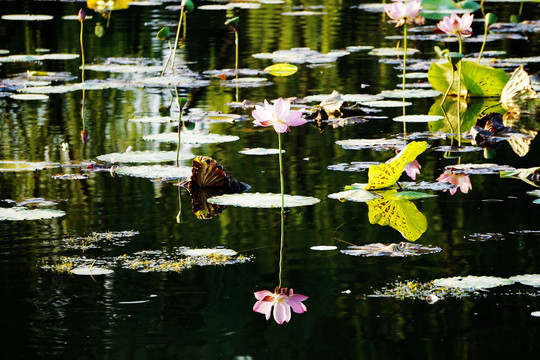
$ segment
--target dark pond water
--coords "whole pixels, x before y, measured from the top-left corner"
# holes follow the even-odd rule
[[[432,280],[460,276],[506,277],[540,274],[540,206],[533,203],[532,185],[516,179],[501,179],[498,173],[469,175],[472,188],[468,193],[418,190],[435,196],[412,203],[427,219],[427,228],[415,243],[442,249],[437,253],[405,257],[365,257],[342,254],[350,245],[398,243],[405,240],[395,228],[370,223],[368,206],[361,202],[335,200],[328,196],[351,184],[367,182],[367,172],[329,170],[330,165],[389,160],[394,151],[348,150],[336,144],[337,140],[395,138],[403,132],[403,124],[391,119],[404,113],[401,107],[380,108],[368,122],[320,130],[311,124],[293,128],[291,134],[283,134],[285,193],[320,198],[316,205],[286,209],[282,272],[283,284],[306,296],[307,313],[293,314],[290,322],[280,325],[253,311],[255,291],[275,289],[279,281],[280,210],[229,206],[212,219],[200,220],[192,213],[189,193],[172,182],[87,170],[88,163],[101,164],[96,157],[128,149],[174,151],[177,145],[142,140],[145,135],[177,130],[173,124],[150,124],[127,121],[132,118],[159,115],[159,107],[170,103],[170,94],[165,86],[132,85],[160,73],[85,71],[85,81],[116,80],[124,85],[85,91],[85,128],[89,135],[87,143],[80,141],[82,90],[49,94],[47,100],[19,100],[11,98],[28,70],[66,73],[74,78],[59,83],[79,83],[81,59],[17,62],[0,61],[0,160],[57,163],[34,171],[0,171],[0,200],[5,208],[35,197],[58,202],[49,208],[65,211],[62,217],[42,220],[0,221],[1,336],[0,344],[2,359],[129,359],[263,359],[267,358],[394,359],[536,358],[539,352],[540,319],[530,314],[540,310],[539,288],[518,283],[475,291],[447,291],[438,302],[430,305],[413,285],[399,291],[397,283],[425,286]],[[377,12],[364,11],[356,1],[306,1],[262,4],[254,9],[196,10],[187,16],[187,37],[175,61],[209,82],[198,87],[179,86],[180,95],[188,98],[186,109],[247,115],[246,121],[195,124],[195,129],[240,138],[234,142],[184,146],[194,155],[212,156],[241,181],[251,185],[251,192],[276,193],[280,191],[278,160],[276,155],[250,156],[238,152],[245,148],[277,148],[277,138],[273,130],[253,127],[249,110],[229,107],[230,102],[330,94],[376,94],[401,87],[399,60],[389,64],[361,49],[324,64],[298,64],[298,73],[282,79],[266,74],[252,76],[267,79],[269,86],[235,88],[213,75],[202,75],[203,71],[235,68],[234,34],[223,24],[228,17],[239,16],[239,68],[262,70],[273,61],[251,56],[301,46],[324,53],[353,46],[394,47],[403,34]],[[78,21],[61,18],[85,8],[92,17],[84,22],[85,64],[117,63],[163,65],[169,47],[155,36],[164,25],[174,30],[179,14],[174,2],[115,11],[109,22],[79,1],[0,1],[0,14],[49,14],[54,19],[40,22],[0,20],[0,49],[10,51],[2,55],[80,53]],[[415,182],[435,183],[447,165],[488,163],[521,168],[539,167],[540,143],[537,137],[530,141],[527,153],[517,154],[506,140],[486,159],[482,150],[448,155],[436,147],[455,145],[455,141],[444,137],[427,140],[430,148],[418,158],[422,168]],[[127,261],[145,256],[168,260],[183,248],[232,248],[249,261],[225,265],[195,266],[179,271],[125,265]],[[499,59],[532,57],[540,54],[538,27],[534,32],[513,31],[511,37],[488,42],[486,50],[505,51]],[[421,50],[409,61],[436,59],[435,45],[457,52],[457,42],[442,42],[438,40],[409,39],[409,47]],[[54,271],[55,267],[70,261],[88,265],[95,261],[115,273],[90,277]],[[485,7],[505,23],[520,10],[520,2],[486,3]],[[408,99],[407,114],[427,114],[441,97]],[[407,133],[445,131],[443,122],[407,124]],[[538,3],[524,2],[520,20],[538,20]],[[58,180],[51,176],[61,173],[84,173],[87,180]],[[481,42],[464,42],[465,54],[479,52]],[[523,115],[530,132],[539,131],[534,115]],[[524,64],[529,74],[538,76],[538,61]],[[488,103],[473,98],[468,107],[486,107]],[[336,250],[314,251],[311,246],[334,245]],[[472,28],[480,37],[484,23],[475,21]],[[285,14],[294,11],[309,11],[317,14]],[[69,151],[62,151],[62,143],[69,143]],[[183,210],[178,223],[179,204]],[[198,6],[217,3],[197,2]]]

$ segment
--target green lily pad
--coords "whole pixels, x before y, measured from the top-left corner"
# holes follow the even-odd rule
[[[52,20],[54,16],[48,15],[41,15],[21,14],[10,14],[6,15],[2,15],[2,20],[21,21],[43,21]]]
[[[45,100],[49,99],[49,96],[42,94],[14,94],[9,96],[11,97],[9,98],[16,100]]]
[[[279,154],[279,149],[269,148],[245,148],[238,152],[245,155],[274,155]],[[285,153],[285,150],[282,150],[282,153]]]
[[[328,63],[337,61],[338,58],[350,54],[348,51],[330,51],[329,53],[323,54],[309,48],[293,48],[289,50],[279,50],[272,53],[260,53],[252,55],[254,57],[258,59],[269,59],[277,63],[292,63],[297,64],[301,63],[318,64]]]
[[[20,161],[0,160],[0,172],[15,171],[34,171],[43,169],[47,167],[55,166],[55,164],[46,162],[32,162]]]
[[[390,48],[375,48],[371,50],[368,54],[370,55],[379,56],[399,56],[403,55],[403,48],[397,48],[394,47]],[[410,56],[420,52],[420,50],[411,48],[407,48],[407,55]]]
[[[540,287],[540,274],[527,274],[523,275],[519,275],[510,277],[509,279],[522,284],[535,287]]]
[[[146,123],[168,123],[172,122],[172,118],[169,116],[162,116],[157,115],[153,116],[144,117],[136,118],[132,118],[128,119],[129,122]]]
[[[460,63],[462,67],[461,96],[482,97],[491,97],[500,96],[502,91],[509,79],[509,77],[503,69],[496,69],[490,66],[477,64],[476,62],[463,60]],[[428,73],[429,75],[428,79],[434,89],[445,93],[452,81],[452,67],[449,62],[439,63],[431,63]],[[454,71],[454,82],[449,92],[449,95],[458,95],[458,72]]]
[[[171,180],[178,179],[182,179],[186,178],[190,176],[192,172],[192,167],[184,166],[179,167],[170,165],[171,166],[157,165],[149,165],[145,166],[123,166],[116,170],[117,174],[152,179]]]
[[[393,121],[399,122],[420,123],[436,121],[440,120],[445,118],[443,116],[435,115],[402,115],[404,116],[400,116],[393,118]]]
[[[104,268],[100,267],[88,266],[81,266],[72,270],[71,272],[76,275],[83,275],[90,276],[101,275],[105,275],[113,273],[114,271]]]
[[[187,132],[185,133],[181,133],[181,144],[207,144],[218,143],[233,142],[239,140],[239,136],[227,135],[211,134],[195,133]],[[155,134],[143,136],[143,140],[160,142],[173,143],[178,143],[178,132],[171,132],[169,133],[165,133]]]
[[[381,100],[382,96],[378,95],[366,94],[340,94],[343,101],[351,103],[360,102],[374,101]],[[305,97],[303,100],[309,102],[315,102],[319,103],[333,95],[329,94],[320,94],[318,95],[313,95]]]
[[[129,152],[118,152],[97,156],[97,160],[115,163],[154,163],[175,161],[177,157],[177,151],[131,151]],[[180,152],[179,157],[180,160],[186,160],[194,158],[193,154],[184,152]]]
[[[403,101],[385,100],[381,100],[379,101],[372,101],[360,102],[360,105],[364,106],[373,107],[387,108],[388,107],[400,107],[409,106],[413,104],[410,102]]]
[[[51,209],[29,209],[21,207],[13,207],[11,208],[0,208],[0,221],[8,220],[9,221],[37,220],[50,219],[65,216],[66,214],[64,211]]]
[[[325,245],[317,245],[319,246],[314,246],[310,247],[311,250],[318,251],[332,251],[337,249],[337,246]]]
[[[496,287],[514,284],[515,281],[507,278],[503,278],[491,276],[469,276],[465,277],[457,276],[458,277],[444,278],[433,280],[433,284],[436,286],[465,289],[470,290],[483,290]]]
[[[385,98],[431,98],[441,95],[441,92],[437,90],[419,89],[409,89],[405,90],[386,90],[382,91],[379,95]]]
[[[214,197],[207,199],[209,203],[220,205],[245,207],[254,208],[276,208],[281,207],[281,194],[267,193],[244,193],[240,194],[227,194]],[[321,201],[319,199],[311,197],[286,194],[284,197],[285,207],[293,207],[313,205]]]
[[[348,139],[344,140],[339,140],[335,143],[345,149],[354,150],[369,149],[383,151],[390,150],[394,150],[402,147],[406,145],[405,141],[398,139]]]
[[[111,64],[90,64],[85,66],[85,70],[92,71],[100,72],[121,73],[159,73],[163,70],[163,66],[141,65],[133,65]]]

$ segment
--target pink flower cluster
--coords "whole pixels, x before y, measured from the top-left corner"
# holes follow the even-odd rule
[[[405,4],[400,0],[399,0],[389,5],[386,6],[385,9],[386,14],[391,18],[393,22],[396,22],[396,27],[401,26],[406,23],[410,25],[413,24],[420,25],[424,23],[424,18],[419,15],[422,9],[421,1],[411,0]]]
[[[449,35],[460,35],[464,37],[468,37],[472,35],[472,28],[471,26],[473,21],[474,15],[467,13],[463,14],[461,18],[455,13],[452,13],[450,17],[446,16],[436,25],[440,30]]]

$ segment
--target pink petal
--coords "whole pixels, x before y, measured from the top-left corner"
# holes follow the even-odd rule
[[[266,318],[267,321],[270,317],[271,311],[272,313],[273,302],[265,301],[260,300],[256,302],[253,308],[253,311],[263,314],[265,314]]]
[[[307,309],[306,307],[301,301],[305,300],[307,297],[303,296],[301,296],[305,298],[302,300],[297,299],[295,298],[291,298],[287,299],[286,303],[290,306],[295,313],[302,313],[308,310]]]
[[[290,104],[288,100],[284,100],[280,97],[274,104],[274,113],[275,119],[279,121],[280,120],[282,121],[289,112],[290,108]]]
[[[274,307],[273,315],[276,322],[281,325],[284,321],[288,323],[291,317],[290,306],[289,306],[283,302],[278,302]]]
[[[258,300],[263,300],[266,296],[274,297],[274,293],[271,292],[267,290],[264,290],[260,291],[254,292],[255,298]]]
[[[290,112],[283,118],[283,122],[289,125],[290,126],[299,126],[304,124],[308,122],[303,117],[302,119],[303,110],[302,108],[302,110]]]
[[[286,124],[278,121],[273,124],[274,128],[277,133],[282,133],[289,132],[289,126]]]
[[[252,116],[255,118],[254,123],[257,125],[264,126],[268,126],[272,125],[273,121],[274,121],[271,114],[265,109],[257,105],[255,110],[252,111]]]

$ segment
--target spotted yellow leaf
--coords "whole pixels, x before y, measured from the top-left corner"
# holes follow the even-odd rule
[[[414,161],[418,155],[425,151],[427,147],[427,142],[423,141],[419,142],[414,141],[410,143],[394,157],[385,163],[377,165],[371,165],[368,172],[368,183],[364,189],[365,190],[373,190],[386,188],[396,183],[400,177],[406,165],[410,162]]]

